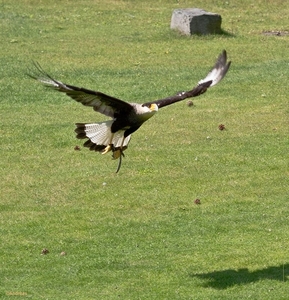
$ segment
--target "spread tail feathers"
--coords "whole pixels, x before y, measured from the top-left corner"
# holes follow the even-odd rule
[[[83,139],[87,138],[88,139],[83,145],[93,151],[97,151],[99,152],[106,153],[112,149],[114,159],[119,158],[124,153],[122,153],[127,147],[131,137],[130,135],[124,138],[124,130],[121,130],[114,133],[111,132],[111,127],[113,120],[108,121],[101,122],[95,123],[76,123],[76,127],[75,131],[77,135],[75,136],[79,139]]]

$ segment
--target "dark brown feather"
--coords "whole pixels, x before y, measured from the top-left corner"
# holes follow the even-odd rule
[[[199,85],[190,91],[182,92],[181,92],[176,95],[172,96],[162,99],[150,102],[145,103],[142,105],[149,106],[154,103],[158,105],[159,108],[181,101],[185,99],[198,96],[206,92],[207,88],[211,86],[212,81],[209,81]]]

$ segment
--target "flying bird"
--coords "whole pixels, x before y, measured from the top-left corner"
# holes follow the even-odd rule
[[[37,75],[27,74],[32,78],[51,88],[64,93],[76,101],[86,106],[92,107],[95,111],[112,118],[106,121],[93,123],[76,123],[76,138],[81,139],[87,139],[83,145],[91,150],[105,154],[111,151],[113,159],[119,159],[119,161],[116,173],[118,172],[121,166],[122,156],[124,156],[123,152],[128,146],[132,133],[136,131],[142,124],[150,118],[161,108],[185,99],[198,96],[204,93],[208,88],[217,84],[226,74],[230,66],[231,62],[227,62],[227,54],[224,49],[219,56],[214,66],[205,78],[199,81],[197,85],[192,90],[181,92],[173,96],[141,104],[137,103],[129,103],[101,92],[92,90],[63,83],[55,79],[45,72],[38,63],[34,63],[37,70]]]

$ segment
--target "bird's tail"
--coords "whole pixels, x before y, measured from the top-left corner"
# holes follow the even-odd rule
[[[111,150],[113,153],[113,159],[119,158],[122,154],[123,156],[123,152],[127,147],[131,137],[130,135],[124,138],[124,132],[126,131],[121,130],[114,133],[111,132],[111,127],[113,120],[101,122],[95,123],[76,123],[76,127],[75,131],[77,135],[75,136],[79,139],[83,139],[87,138],[88,139],[83,145],[93,151],[97,151],[99,152],[106,153]]]

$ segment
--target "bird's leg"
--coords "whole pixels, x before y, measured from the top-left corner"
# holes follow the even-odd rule
[[[109,142],[105,149],[102,151],[102,154],[105,154],[112,150],[112,142],[114,134],[112,134]]]
[[[125,138],[124,136],[121,144],[121,145],[118,149],[114,150],[113,151],[113,159],[121,158],[121,157],[123,154],[122,150]]]
[[[109,152],[110,150],[111,152],[111,144],[108,144],[104,150],[103,149],[102,154],[105,154]]]

